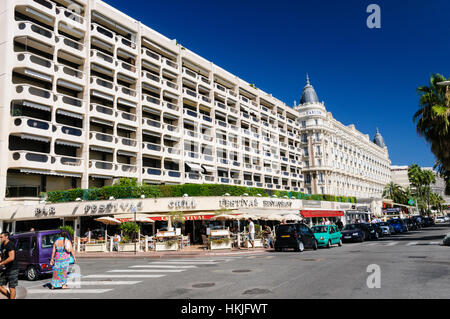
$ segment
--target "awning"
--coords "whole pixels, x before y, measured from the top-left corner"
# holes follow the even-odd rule
[[[108,121],[100,119],[93,117],[92,118],[91,116],[90,121],[93,122],[104,125],[114,127],[113,122]]]
[[[50,141],[50,138],[46,137],[42,137],[33,135],[26,134],[22,134],[20,135],[21,139],[25,139],[37,141],[47,143]]]
[[[102,152],[111,153],[112,155],[113,151],[112,149],[105,148],[94,146],[90,146],[90,149],[94,151],[98,151]]]
[[[119,124],[121,123],[117,124],[117,128],[126,130],[135,132],[136,130],[136,128],[135,127],[127,126],[129,125]]]
[[[161,113],[161,111],[151,108],[144,106],[143,107],[143,111],[157,115],[160,115]]]
[[[136,108],[136,103],[131,102],[122,98],[118,98],[117,103],[118,103],[131,107]]]
[[[33,174],[39,174],[46,175],[57,176],[72,177],[81,178],[81,174],[66,173],[60,172],[54,172],[42,170],[32,169],[20,169],[21,174],[22,173]]]
[[[163,116],[165,118],[174,120],[178,120],[179,118],[175,115],[168,113],[164,113]]]
[[[112,45],[97,38],[93,37],[92,39],[92,43],[98,45],[98,46],[102,46],[106,47],[110,49],[112,49]]]
[[[118,54],[120,54],[132,59],[136,59],[136,56],[127,52],[127,51],[120,49],[118,49]]]
[[[172,99],[178,99],[178,96],[169,92],[165,91],[163,93],[164,97],[165,96]]]
[[[59,114],[70,117],[83,120],[83,116],[80,114],[75,113],[59,109],[57,110],[57,114]]]
[[[117,150],[117,154],[120,155],[128,156],[132,157],[136,157],[136,153],[124,151],[119,150],[118,152]]]
[[[307,218],[316,217],[333,217],[344,216],[344,211],[332,210],[301,210],[300,213],[303,217]]]
[[[110,95],[102,93],[103,92],[99,92],[95,90],[92,90],[92,95],[95,96],[102,98],[107,100],[114,101],[114,97]]]
[[[174,53],[171,51],[157,44],[157,43],[147,39],[148,38],[143,37],[142,40],[143,44],[146,45],[147,45],[161,52],[165,55],[173,58],[176,59],[177,57],[176,53]]]
[[[25,106],[49,112],[51,111],[51,107],[44,105],[39,104],[34,102],[24,101],[21,103]]]
[[[91,178],[104,179],[111,180],[114,178],[110,176],[96,175],[90,175]]]
[[[215,172],[215,168],[210,166],[202,165],[203,169],[204,169],[209,173],[213,173]]]
[[[94,18],[97,20],[99,20],[113,28],[116,28],[127,34],[136,35],[136,32],[133,31],[127,28],[122,26],[106,17],[101,14],[94,11],[93,13],[92,11],[92,18]]]
[[[171,135],[166,135],[165,134],[164,139],[171,141],[177,142],[181,139],[179,137],[169,136]]]
[[[148,131],[146,130],[142,130],[142,134],[145,135],[157,137],[161,137],[161,133]]]
[[[185,163],[185,165],[186,165],[190,168],[191,168],[192,171],[196,171],[198,172],[202,171],[202,167],[198,164],[190,163]]]
[[[57,140],[55,144],[68,146],[76,148],[81,148],[82,146],[82,144],[71,142],[61,140]]]
[[[52,81],[52,77],[29,69],[25,69],[24,72],[25,74],[38,79],[50,82]]]
[[[122,74],[120,73],[117,74],[117,78],[118,78],[124,81],[128,82],[132,82],[132,83],[136,81],[137,80],[133,78]]]
[[[149,85],[143,82],[142,85],[143,88],[149,91],[155,92],[155,93],[159,94],[160,90],[159,88]]]

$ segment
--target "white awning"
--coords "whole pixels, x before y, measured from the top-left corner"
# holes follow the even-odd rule
[[[165,135],[164,138],[165,139],[176,142],[177,142],[181,139],[179,137],[169,136],[171,135]]]
[[[51,107],[44,105],[39,104],[34,102],[24,101],[21,103],[25,106],[49,112],[51,111]]]
[[[89,121],[96,123],[109,126],[113,127],[114,126],[113,122],[108,121],[100,119],[93,117],[89,119],[91,120]]]
[[[133,78],[122,74],[120,73],[118,73],[117,75],[117,79],[118,78],[124,81],[129,82],[134,82],[137,80]]]
[[[143,107],[143,111],[157,115],[159,115],[162,113],[160,112],[162,111],[158,110],[144,106]]]
[[[91,178],[104,179],[110,180],[114,178],[110,176],[96,175],[90,175]]]
[[[57,114],[66,115],[64,116],[72,117],[77,119],[81,119],[82,121],[83,117],[81,114],[79,114],[75,113],[59,109],[57,110]]]
[[[119,124],[121,123],[117,124],[117,128],[126,130],[135,132],[136,130],[136,128],[135,127],[127,126],[129,125]]]
[[[191,168],[192,171],[196,171],[198,172],[202,171],[202,167],[198,164],[190,163],[184,163],[190,168]]]
[[[163,93],[164,97],[165,96],[172,99],[178,99],[178,96],[172,93],[165,91]]]
[[[154,136],[157,137],[161,137],[161,133],[148,131],[147,130],[143,130],[142,133],[144,135]]]
[[[178,117],[177,116],[170,113],[166,113],[166,111],[163,116],[165,118],[170,119],[177,120],[180,118]]]
[[[92,95],[95,96],[102,98],[107,100],[114,101],[114,97],[110,95],[102,93],[103,92],[99,92],[95,90],[92,90]]]
[[[147,40],[144,36],[142,39],[142,43],[155,49],[158,50],[163,53],[167,56],[169,56],[175,59],[177,58],[177,55],[171,51],[167,49],[166,49],[161,46],[150,40]]]
[[[142,85],[143,88],[145,89],[159,94],[160,90],[159,88],[149,85],[143,82]]]
[[[97,38],[93,37],[92,39],[92,43],[97,45],[100,46],[104,46],[110,48],[108,49],[112,49],[112,45],[108,44],[108,43],[101,40]]]
[[[57,84],[70,89],[77,91],[83,91],[83,87],[69,82],[61,79],[58,79]]]
[[[127,52],[127,51],[120,49],[118,49],[118,54],[120,54],[132,59],[136,59],[136,56]]]
[[[118,98],[117,103],[118,103],[131,107],[136,108],[136,103],[131,102],[122,98]]]
[[[46,137],[37,136],[28,134],[22,134],[19,136],[23,139],[33,140],[36,141],[48,143],[50,140],[50,138]]]
[[[52,77],[29,69],[25,69],[24,72],[25,74],[35,78],[49,82],[53,81],[52,80]]]
[[[22,173],[33,174],[39,174],[57,176],[72,177],[81,178],[81,174],[68,173],[62,172],[54,172],[42,170],[32,169],[20,169],[21,174]]]
[[[117,154],[120,155],[128,156],[132,157],[136,157],[136,153],[124,151],[119,150],[118,152],[117,150]]]
[[[112,149],[104,148],[96,146],[90,146],[90,149],[94,151],[98,151],[102,152],[111,153],[112,155],[113,151]]]
[[[61,145],[63,145],[77,148],[81,148],[82,146],[82,144],[71,142],[61,140],[57,140],[56,143],[56,144]]]
[[[204,169],[209,173],[213,173],[215,172],[215,168],[210,166],[202,165],[203,169]]]

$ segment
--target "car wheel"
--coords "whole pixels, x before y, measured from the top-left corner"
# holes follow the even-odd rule
[[[314,240],[313,250],[317,250],[318,248],[318,244],[316,240]]]
[[[365,240],[365,233],[363,233],[361,237],[361,242],[364,242]]]
[[[338,246],[342,246],[343,245],[342,238],[339,240]]]
[[[27,280],[32,281],[33,281],[37,280],[38,276],[38,274],[35,268],[36,267],[30,266],[26,269],[25,275],[26,275]]]
[[[298,244],[298,246],[297,251],[299,252],[303,252],[304,250],[304,245],[302,241],[301,240]]]
[[[330,248],[331,246],[331,240],[329,240],[326,246],[326,248]]]
[[[376,231],[375,235],[376,234],[375,238],[376,236],[376,240],[380,239],[379,238],[379,235]]]
[[[275,247],[275,251],[277,252],[281,252],[281,248],[277,247]]]

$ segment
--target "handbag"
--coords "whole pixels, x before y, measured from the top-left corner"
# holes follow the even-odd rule
[[[70,254],[69,263],[70,264],[74,264],[74,258],[71,250],[69,245],[66,244],[69,242],[65,242],[64,244],[66,252],[68,252]]]

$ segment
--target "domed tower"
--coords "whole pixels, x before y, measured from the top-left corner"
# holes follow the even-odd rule
[[[310,83],[310,82],[308,74],[307,73],[306,85],[303,90],[302,95],[300,100],[300,104],[306,104],[319,103],[319,100],[317,95],[313,87]]]
[[[377,131],[373,140],[373,144],[374,143],[380,147],[382,148],[386,148],[386,145],[382,136],[379,132],[378,128],[377,127]]]

